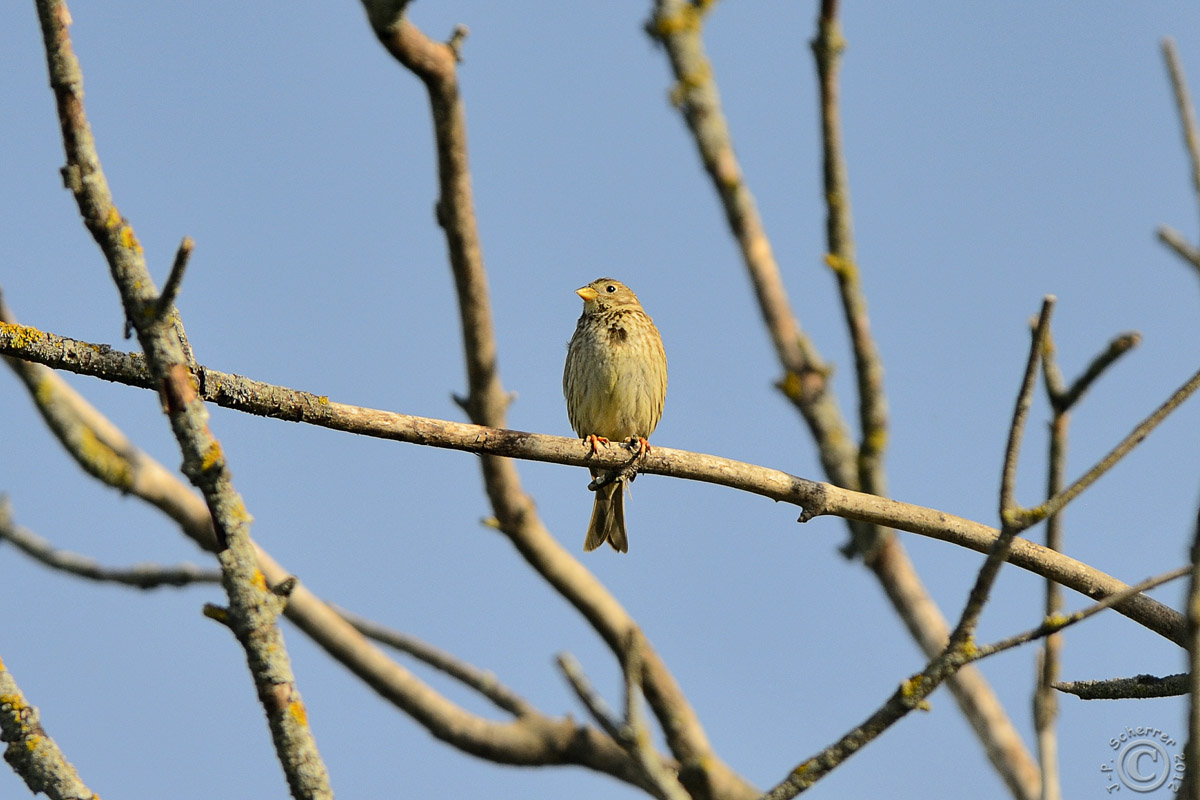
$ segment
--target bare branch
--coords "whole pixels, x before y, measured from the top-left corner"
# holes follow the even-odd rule
[[[1200,386],[1200,370],[1194,375],[1155,410],[1141,422],[1120,442],[1083,475],[1068,487],[1037,507],[1026,509],[1017,509],[1012,512],[1013,521],[1023,530],[1058,512],[1099,479],[1139,444],[1168,416],[1193,394]]]
[[[202,398],[217,405],[249,413],[408,443],[569,465],[618,469],[627,463],[630,454],[624,446],[601,447],[595,455],[578,439],[457,423],[343,404],[316,395],[198,366],[196,371]],[[996,539],[997,529],[941,511],[848,490],[743,462],[656,445],[639,465],[642,472],[723,485],[805,508],[803,520],[832,515],[891,527],[987,553]],[[16,357],[11,363],[40,369],[27,383],[31,387],[44,386],[52,372],[21,358],[146,389],[149,383],[140,357],[97,345],[65,339],[25,326],[0,321],[0,353]],[[1009,562],[1096,599],[1122,590],[1126,585],[1097,569],[1018,537],[1014,542]],[[110,484],[120,488],[133,481],[135,494],[144,490],[189,529],[187,533],[202,542],[212,534],[191,524],[189,514],[170,510],[178,495],[158,487],[172,476],[157,465],[135,469],[143,455],[115,462],[109,472],[125,482]],[[1182,646],[1184,639],[1183,615],[1149,598],[1138,596],[1116,607],[1119,612]],[[945,645],[945,635],[936,640],[929,616],[924,617],[925,630],[933,631],[922,643],[923,648]],[[42,394],[79,398],[60,381]],[[118,433],[110,452],[118,454],[132,446]],[[888,558],[907,558],[901,550],[888,550]],[[910,598],[909,607],[920,605]]]
[[[499,708],[519,717],[538,713],[523,697],[499,681],[493,673],[483,670],[421,640],[385,626],[342,608],[334,606],[334,610],[358,631],[368,638],[403,652],[440,671],[478,692]]]
[[[42,726],[38,710],[28,703],[8,668],[0,660],[0,741],[7,743],[3,757],[24,781],[33,794],[45,793],[52,800],[99,800],[99,796],[90,790],[79,777],[76,770]]]
[[[666,49],[676,83],[670,95],[684,117],[735,238],[783,372],[777,386],[799,411],[815,442],[824,474],[831,483],[849,489],[886,494],[882,458],[886,440],[886,409],[882,389],[882,369],[872,342],[853,253],[848,190],[837,115],[835,70],[827,70],[822,77],[826,175],[830,264],[838,278],[855,349],[862,427],[862,445],[856,448],[829,382],[831,371],[794,315],[770,243],[735,152],[701,34],[702,23],[714,3],[658,0],[646,31]],[[927,592],[898,538],[883,526],[847,519],[851,539],[842,552],[862,555],[910,632],[928,658],[941,651],[949,635],[946,620]],[[992,761],[1014,792],[1025,799],[1036,796],[1037,768],[987,681],[973,668],[958,673],[951,682],[952,691]],[[842,43],[837,21],[838,2],[826,0],[821,6],[816,46],[818,63],[840,51]]]
[[[1007,525],[1011,513],[1018,508],[1014,498],[1016,473],[1025,424],[1031,403],[1039,361],[1048,332],[1049,321],[1056,299],[1048,294],[1044,299],[1034,332],[1025,372],[1013,416],[1006,448],[1002,475],[999,510],[1001,518]]]
[[[615,741],[620,740],[622,724],[611,707],[594,687],[578,660],[571,653],[563,652],[556,657],[556,663],[577,697],[600,727]]]
[[[1095,357],[1080,376],[1067,387],[1057,363],[1056,352],[1051,334],[1047,330],[1042,353],[1043,373],[1053,415],[1050,430],[1046,497],[1054,497],[1064,489],[1070,411],[1096,379],[1122,355],[1140,344],[1140,335],[1135,332],[1122,334],[1111,340],[1107,348]],[[1055,724],[1058,713],[1058,697],[1054,687],[1059,678],[1063,640],[1059,633],[1050,633],[1038,655],[1033,705],[1035,732],[1042,775],[1041,800],[1057,800],[1061,797]],[[1063,551],[1063,515],[1061,511],[1047,517],[1046,544],[1050,550]],[[1058,617],[1063,606],[1060,584],[1047,580],[1045,597],[1045,614],[1048,619]]]
[[[292,591],[283,613],[310,638],[393,705],[397,706],[438,738],[470,754],[500,763],[527,765],[575,763],[639,786],[645,782],[641,772],[620,747],[592,728],[531,713],[514,723],[498,723],[471,713],[446,699],[367,641],[354,627],[302,584]],[[105,452],[109,470],[93,473],[110,486],[147,501],[175,521],[186,535],[208,550],[217,549],[209,511],[202,500],[169,471],[130,442],[126,436],[52,371],[43,365],[9,358],[8,362],[21,377],[69,454],[84,466],[90,464],[96,450]],[[255,545],[259,564],[269,586],[281,585],[291,574],[260,547]],[[0,302],[0,317],[12,320],[11,314]]]
[[[1200,786],[1200,777],[1197,773],[1200,762],[1200,512],[1198,512],[1190,552],[1191,567],[1186,612],[1188,637],[1187,641],[1189,672],[1187,687],[1189,697],[1188,740],[1185,746],[1184,756],[1187,766],[1183,783],[1183,797],[1195,800]]]
[[[1178,696],[1186,694],[1190,691],[1190,675],[1185,673],[1161,677],[1145,674],[1130,677],[1105,680],[1060,682],[1055,684],[1055,688],[1063,692],[1075,695],[1085,700],[1106,699],[1139,699]]]
[[[1058,613],[1047,615],[1041,625],[1026,632],[1009,637],[993,644],[978,646],[970,656],[972,662],[1038,639],[1054,635],[1066,628],[1076,624],[1114,606],[1126,599],[1187,575],[1191,570],[1191,566],[1183,566],[1144,580],[1070,615]]]
[[[855,464],[858,455],[849,430],[841,414],[829,380],[830,371],[807,334],[803,332],[791,308],[777,262],[751,192],[743,175],[721,107],[718,91],[700,33],[704,15],[714,6],[712,2],[691,3],[686,0],[656,0],[653,14],[646,27],[650,36],[662,44],[668,55],[676,82],[670,96],[689,126],[703,164],[722,203],[731,230],[739,247],[765,323],[784,373],[778,387],[797,406],[817,443],[822,466],[832,482],[850,488],[858,488]],[[871,536],[868,528],[858,526],[856,536]]]
[[[1116,596],[1106,599],[1072,615],[1049,618],[1036,628],[992,645],[977,647],[968,642],[963,646],[949,646],[920,672],[902,683],[883,705],[863,723],[850,731],[834,743],[798,766],[778,785],[763,795],[763,800],[789,800],[807,789],[914,709],[929,710],[927,699],[939,685],[967,664],[1058,631],[1092,616],[1125,598],[1185,575],[1191,568],[1185,567],[1148,579]],[[965,620],[970,605],[963,611]]]
[[[1200,200],[1200,127],[1197,123],[1196,115],[1188,89],[1185,74],[1173,38],[1167,37],[1162,40],[1162,48],[1180,117],[1185,146],[1191,163],[1193,188]]]
[[[52,88],[56,97],[66,157],[65,182],[75,197],[83,221],[103,252],[122,299],[126,319],[134,324],[151,374],[184,457],[184,472],[204,494],[221,548],[219,554],[233,627],[244,650],[260,700],[267,715],[277,753],[294,798],[332,798],[327,771],[316,747],[282,637],[275,622],[279,607],[265,587],[249,535],[250,516],[233,486],[220,446],[206,425],[207,411],[195,392],[182,343],[172,328],[180,327],[177,317],[169,323],[157,314],[162,300],[147,269],[144,254],[130,224],[120,215],[107,185],[83,104],[82,72],[69,37],[70,14],[63,0],[36,0]]]
[[[869,493],[887,495],[883,458],[888,436],[888,410],[884,392],[882,360],[871,332],[867,305],[855,252],[848,172],[844,152],[839,101],[838,69],[846,46],[835,3],[823,3],[817,25],[817,33],[811,44],[816,63],[819,84],[823,156],[824,193],[827,210],[826,229],[827,251],[826,261],[835,275],[853,350],[859,400],[859,421],[861,433],[857,456],[858,489]],[[869,554],[876,543],[867,540],[865,554]]]
[[[116,583],[143,589],[151,589],[167,586],[181,587],[199,583],[211,584],[221,582],[220,570],[207,569],[191,564],[182,564],[169,567],[153,564],[141,564],[122,569],[105,567],[90,557],[53,547],[49,541],[18,525],[12,520],[10,500],[0,494],[0,540],[9,542],[37,561],[51,568],[94,581]]]
[[[1157,229],[1157,236],[1159,240],[1168,246],[1200,273],[1200,250],[1188,243],[1182,234],[1169,226],[1163,225]]]
[[[194,241],[189,237],[184,237],[178,249],[171,270],[159,298],[156,313],[158,317],[164,318],[170,313],[181,286],[184,273],[194,247]]]
[[[436,216],[445,234],[458,298],[469,390],[463,405],[472,421],[494,427],[503,427],[508,397],[500,384],[485,271],[475,218],[468,165],[465,114],[458,90],[456,67],[461,36],[453,46],[433,41],[403,16],[405,4],[365,1],[368,17],[379,40],[390,53],[421,80],[428,91],[434,125],[440,190]],[[485,484],[498,525],[530,565],[583,614],[613,652],[618,654],[634,622],[607,589],[551,536],[539,519],[533,501],[523,490],[513,462],[488,456],[480,460]],[[659,720],[672,753],[695,775],[693,785],[702,786],[714,795],[749,796],[755,790],[716,756],[693,708],[657,653],[646,645],[645,695]]]
[[[678,779],[678,769],[667,767],[654,747],[642,707],[643,695],[641,686],[643,669],[642,652],[645,638],[639,629],[635,628],[630,632],[628,644],[622,659],[625,698],[625,722],[621,730],[621,742],[643,770],[656,791],[656,795],[666,800],[689,800],[690,796]]]

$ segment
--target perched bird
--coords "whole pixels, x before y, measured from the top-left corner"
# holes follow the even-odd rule
[[[639,456],[650,449],[647,440],[661,418],[667,388],[667,364],[661,337],[651,318],[645,313],[632,289],[611,278],[600,278],[575,291],[585,303],[569,345],[562,381],[570,423],[578,435],[590,441],[593,453],[601,442],[631,440],[640,444]],[[624,479],[598,487],[584,547],[585,551],[592,551],[606,541],[619,552],[628,552],[628,543],[624,517]],[[603,470],[591,469],[594,478]]]

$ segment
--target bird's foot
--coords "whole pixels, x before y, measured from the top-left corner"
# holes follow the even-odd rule
[[[590,446],[590,455],[597,455],[599,446],[603,445],[607,446],[610,442],[610,440],[604,437],[593,434],[590,434],[584,437],[584,442]]]

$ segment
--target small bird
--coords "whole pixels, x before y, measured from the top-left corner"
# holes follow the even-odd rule
[[[575,291],[585,304],[569,346],[562,380],[569,421],[577,434],[591,443],[592,451],[611,440],[638,442],[640,455],[649,451],[648,437],[655,430],[663,411],[667,385],[667,363],[659,331],[642,308],[634,292],[619,281],[604,276]],[[619,552],[629,551],[624,516],[623,478],[598,487],[584,547],[585,551],[594,550],[606,541]],[[592,477],[598,477],[603,470],[591,469]]]

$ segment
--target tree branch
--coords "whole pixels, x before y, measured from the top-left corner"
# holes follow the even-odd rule
[[[538,713],[525,699],[503,683],[490,671],[483,670],[421,640],[334,605],[334,610],[360,633],[370,639],[405,653],[435,669],[444,673],[482,695],[500,709],[519,717],[531,715]]]
[[[404,16],[405,3],[363,0],[371,25],[384,48],[423,82],[429,95],[436,141],[440,195],[437,205],[437,218],[445,234],[458,297],[469,392],[462,404],[472,421],[495,428],[503,427],[508,398],[500,385],[486,280],[471,193],[465,115],[458,89],[456,65],[462,38],[461,29],[452,38],[453,46],[432,41]],[[485,486],[500,530],[505,533],[528,563],[584,616],[616,655],[635,623],[606,588],[553,538],[538,518],[534,503],[523,491],[513,462],[489,455],[481,460]],[[681,778],[696,792],[718,796],[750,796],[755,790],[716,756],[693,709],[658,654],[647,644],[644,652],[646,697],[661,725],[669,747],[684,766]]]
[[[284,643],[275,621],[280,605],[265,585],[249,535],[249,515],[233,484],[220,446],[207,426],[207,411],[194,390],[183,345],[174,329],[182,327],[176,315],[168,321],[157,312],[163,302],[147,269],[144,254],[131,226],[119,213],[105,179],[83,104],[82,72],[69,37],[70,14],[63,0],[37,0],[51,86],[56,98],[66,157],[64,181],[75,197],[83,221],[104,254],[121,297],[126,319],[132,322],[184,459],[184,471],[205,496],[219,544],[224,587],[229,598],[229,623],[243,648],[290,789],[295,798],[332,798],[327,771],[312,736]]]
[[[1042,356],[1043,376],[1053,414],[1050,429],[1046,498],[1060,494],[1065,485],[1068,436],[1071,410],[1095,380],[1121,356],[1140,344],[1140,335],[1135,332],[1122,334],[1111,340],[1107,348],[1095,357],[1080,376],[1067,387],[1058,365],[1055,346],[1051,334],[1047,331]],[[1042,772],[1041,800],[1059,800],[1061,793],[1055,724],[1058,714],[1058,697],[1054,687],[1059,679],[1063,638],[1059,633],[1049,634],[1038,654],[1033,710],[1039,762]],[[1060,511],[1047,517],[1046,546],[1055,551],[1063,551],[1063,515]],[[1060,615],[1063,605],[1061,586],[1053,581],[1046,581],[1044,612],[1048,619]]]
[[[1103,680],[1059,682],[1054,685],[1057,690],[1075,695],[1085,700],[1106,699],[1139,699],[1178,696],[1186,694],[1190,691],[1190,675],[1185,673],[1161,677],[1144,674],[1131,677]]]
[[[855,252],[848,172],[844,152],[839,97],[838,70],[846,46],[835,2],[822,3],[817,23],[817,32],[811,44],[816,63],[819,87],[823,158],[824,194],[827,211],[826,224],[827,262],[836,279],[854,356],[859,402],[860,440],[857,451],[858,489],[872,494],[887,495],[887,487],[883,459],[888,437],[888,410],[884,392],[882,360],[871,332],[867,305]],[[860,543],[862,555],[867,556],[878,546],[877,538],[884,533],[876,530],[876,537]]]
[[[206,569],[192,564],[182,564],[170,567],[153,564],[140,564],[126,569],[106,568],[90,557],[53,547],[49,541],[18,525],[12,520],[10,500],[0,494],[0,540],[9,542],[35,560],[51,568],[93,581],[123,584],[141,589],[154,589],[163,586],[181,587],[199,583],[220,583],[221,575],[219,570]]]
[[[767,234],[737,159],[701,34],[703,20],[714,3],[682,0],[657,0],[646,30],[666,50],[676,82],[671,95],[687,124],[738,245],[784,375],[777,385],[798,410],[815,442],[824,474],[835,486],[886,494],[881,454],[886,444],[886,410],[882,390],[882,369],[872,342],[853,253],[848,194],[836,101],[836,69],[825,69],[821,82],[830,265],[838,278],[855,349],[863,440],[857,448],[829,383],[830,369],[794,316]],[[947,621],[929,595],[899,540],[885,527],[847,519],[851,540],[842,552],[862,554],[909,631],[928,658],[940,652],[948,637]],[[997,770],[1020,798],[1034,798],[1038,782],[1037,769],[994,692],[980,673],[970,668],[955,675],[950,687]],[[820,68],[832,65],[843,44],[837,22],[838,2],[822,2],[814,51]]]
[[[624,447],[601,448],[595,455],[577,439],[459,423],[342,404],[316,395],[198,366],[196,374],[204,400],[243,412],[408,443],[575,466],[621,467],[630,457]],[[940,511],[807,480],[784,472],[706,454],[677,450],[656,445],[640,465],[643,472],[717,484],[803,507],[805,522],[823,514],[867,521],[956,544],[981,553],[988,553],[997,536],[996,528]],[[139,356],[56,336],[29,327],[0,321],[0,353],[13,357],[16,364],[29,364],[23,359],[146,389],[149,383]],[[1008,558],[1011,564],[1048,578],[1095,599],[1121,591],[1126,585],[1101,571],[1018,537]],[[1184,641],[1184,616],[1149,598],[1140,595],[1116,607],[1119,612],[1182,646]],[[128,482],[141,486],[130,460],[108,471]],[[162,502],[170,501],[154,488],[162,476],[154,472],[143,489]],[[40,390],[48,397],[71,391],[61,380],[54,388]],[[42,385],[48,370],[27,381],[32,390]],[[122,437],[109,451],[118,454],[129,444]],[[191,530],[188,534],[203,542],[204,531]]]
[[[579,764],[638,786],[645,779],[623,751],[593,728],[532,713],[510,723],[497,722],[475,715],[446,699],[370,643],[332,608],[301,584],[293,589],[283,614],[331,656],[436,737],[466,753],[500,763],[522,765]],[[5,359],[27,386],[39,410],[52,422],[51,428],[72,457],[107,485],[150,503],[176,522],[187,536],[207,550],[216,551],[210,513],[202,500],[169,471],[130,442],[123,433],[46,366],[11,358]],[[256,543],[257,559],[269,586],[284,582],[291,574]],[[93,471],[89,466],[99,451],[107,470]],[[0,318],[11,321],[11,313],[0,301]]]
[[[1186,611],[1188,637],[1187,641],[1189,674],[1187,685],[1189,698],[1188,709],[1188,740],[1183,754],[1187,765],[1183,783],[1183,797],[1193,800],[1199,795],[1200,777],[1197,773],[1200,762],[1200,513],[1198,511],[1190,554],[1191,566]],[[1193,761],[1187,762],[1188,757]]]
[[[1062,630],[1102,611],[1125,598],[1183,576],[1190,571],[1190,567],[1183,567],[1144,581],[1115,596],[1106,599],[1069,616],[1058,615],[1045,620],[1037,628],[1012,636],[993,644],[977,647],[969,643],[965,646],[948,647],[921,672],[904,681],[882,706],[863,723],[846,734],[840,739],[794,769],[784,781],[762,796],[762,800],[788,800],[806,790],[914,709],[929,710],[928,696],[951,675],[968,664]],[[969,608],[964,610],[964,618]]]
[[[38,710],[26,700],[7,667],[0,660],[0,741],[7,743],[3,757],[24,781],[33,794],[44,793],[52,800],[99,800],[99,796],[90,790],[79,777],[76,770],[42,726]]]

